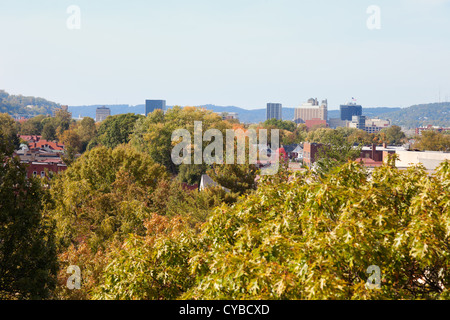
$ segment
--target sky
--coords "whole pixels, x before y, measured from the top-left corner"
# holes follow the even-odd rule
[[[0,0],[0,88],[10,93],[41,97],[55,102],[72,106],[96,104],[144,104],[146,99],[165,99],[168,105],[195,105],[212,104],[250,109],[264,108],[268,102],[281,103],[285,107],[297,107],[312,97],[327,101],[331,110],[355,98],[363,107],[407,107],[415,104],[450,101],[450,0],[197,0],[130,0],[126,1],[104,0]],[[69,10],[74,6],[79,9],[79,13]],[[369,10],[374,6],[378,11]]]

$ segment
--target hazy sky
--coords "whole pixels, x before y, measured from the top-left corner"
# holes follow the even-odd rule
[[[102,104],[143,104],[146,99],[165,99],[168,105],[199,105],[203,104],[232,105],[250,109],[264,108],[267,102],[280,102],[286,107],[298,106],[309,98],[327,99],[331,110],[355,97],[363,107],[405,107],[415,104],[439,101],[450,100],[450,0],[275,0],[168,0],[160,1],[138,0],[119,1],[105,0],[15,0],[0,0],[0,88],[10,93],[37,96],[67,105]],[[380,7],[380,29],[369,30],[366,22],[373,15],[366,12],[371,4]],[[75,21],[67,10],[73,4],[80,8],[80,29],[69,29],[66,21]]]

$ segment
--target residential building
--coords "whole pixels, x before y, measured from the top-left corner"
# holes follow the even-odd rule
[[[301,158],[303,154],[303,148],[301,147],[302,146],[297,144],[294,144],[290,145],[284,145],[283,147],[286,153],[288,158],[291,159]]]
[[[269,120],[271,119],[282,120],[282,104],[278,103],[267,103],[267,107],[266,108],[267,114],[266,119]]]
[[[110,109],[104,106],[102,107],[98,107],[96,110],[96,117],[95,121],[98,122],[104,121],[107,117],[111,115],[111,113]]]
[[[35,177],[37,176],[50,178],[47,172],[52,172],[56,174],[61,172],[67,169],[67,165],[61,162],[56,162],[48,161],[44,162],[26,161],[20,161],[23,163],[27,165],[27,178]]]
[[[327,99],[323,100],[320,106],[317,98],[311,98],[305,103],[304,103],[299,107],[295,109],[294,114],[294,120],[297,124],[302,123],[306,123],[307,120],[314,120],[312,119],[321,120],[327,120],[328,115],[327,110]]]
[[[146,100],[145,107],[145,116],[146,116],[150,113],[158,109],[161,110],[165,111],[166,109],[166,101],[164,100]]]
[[[322,147],[323,149],[323,145],[319,143],[315,143],[305,142],[303,145],[303,162],[309,167],[311,167],[314,162],[316,161],[318,152],[319,152]]]
[[[64,153],[64,145],[60,144],[55,141],[48,141],[41,138],[41,136],[33,135],[19,135],[21,139],[26,141],[26,143],[21,144],[19,149],[14,151],[14,155],[19,157],[22,163],[27,164],[27,178],[34,176],[48,177],[47,172],[51,172],[58,173],[66,169],[67,167],[63,162],[61,157]]]
[[[389,147],[385,144],[382,146],[377,146],[374,144],[370,147],[366,146],[362,148],[361,153],[359,158],[354,161],[359,162],[365,166],[371,168],[382,166],[387,160],[389,154],[395,154],[399,147]]]
[[[230,189],[220,186],[217,182],[213,181],[211,177],[209,175],[205,174],[204,173],[201,177],[201,179],[199,189],[201,191],[211,187],[219,187],[223,189],[224,191],[229,192],[230,192]]]
[[[32,151],[43,150],[47,152],[58,153],[63,153],[64,151],[64,145],[56,142],[57,141],[48,141],[43,139],[39,139],[38,141],[28,143],[28,148]]]

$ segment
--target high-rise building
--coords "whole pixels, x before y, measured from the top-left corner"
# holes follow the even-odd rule
[[[343,105],[340,106],[340,112],[341,120],[352,121],[352,117],[355,116],[361,116],[362,114],[362,106],[355,103],[350,102],[349,104]]]
[[[111,115],[110,110],[110,109],[104,106],[102,107],[98,107],[96,110],[96,117],[95,121],[98,122],[104,121],[107,117]]]
[[[166,101],[164,100],[146,100],[145,109],[145,114],[146,116],[150,113],[158,109],[165,111],[166,107]]]
[[[320,106],[317,99],[311,98],[305,103],[304,103],[299,107],[295,109],[294,116],[294,122],[299,123],[306,123],[307,120],[327,120],[328,115],[327,110],[327,99],[323,100]]]
[[[282,120],[282,104],[278,103],[267,103],[267,120],[273,119]]]

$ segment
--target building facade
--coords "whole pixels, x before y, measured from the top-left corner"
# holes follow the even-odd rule
[[[313,163],[317,160],[317,155],[321,148],[323,148],[323,145],[318,143],[313,143],[305,142],[303,145],[303,163],[307,165],[309,167],[311,167]]]
[[[349,121],[345,120],[341,120],[340,118],[331,118],[328,120],[328,124],[329,128],[336,129],[338,127],[348,127],[348,125]]]
[[[376,133],[380,131],[385,128],[389,127],[391,125],[391,121],[389,119],[385,120],[377,118],[366,118],[365,123],[365,131],[369,133]]]
[[[340,105],[340,118],[341,120],[352,121],[352,117],[355,116],[361,116],[362,114],[362,106],[355,103],[349,103],[345,105]]]
[[[362,129],[360,130],[365,130],[366,122],[366,117],[361,115],[354,115],[356,116],[352,116],[352,118],[351,122],[348,123],[348,127],[353,128]]]
[[[145,116],[154,111],[159,109],[165,111],[166,109],[166,101],[164,100],[146,100],[145,107]]]
[[[294,114],[294,122],[299,123],[306,123],[307,120],[327,120],[328,115],[327,110],[327,99],[323,100],[320,106],[317,99],[310,98],[306,103],[304,103],[299,107],[295,109]]]
[[[104,121],[107,117],[111,115],[110,109],[104,106],[96,109],[96,117],[95,121],[98,122]]]
[[[274,119],[278,120],[282,120],[282,104],[278,103],[267,103],[267,105],[266,109],[267,113],[266,120]]]

